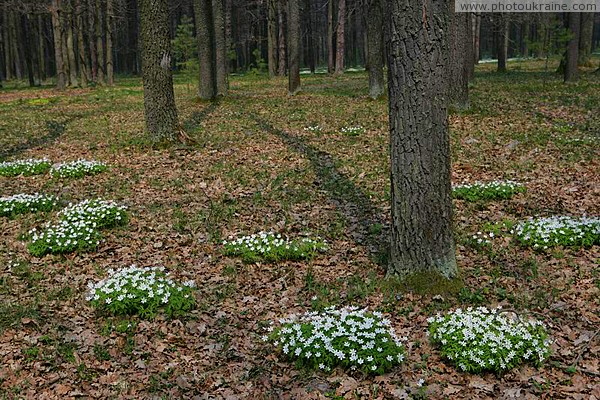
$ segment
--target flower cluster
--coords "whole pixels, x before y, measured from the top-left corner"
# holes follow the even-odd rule
[[[275,262],[283,260],[295,260],[308,259],[312,257],[319,251],[325,251],[327,248],[326,241],[319,238],[314,239],[308,238],[303,238],[295,240],[291,240],[273,232],[262,232],[237,238],[229,237],[229,240],[223,241],[224,250],[223,251],[225,255],[234,256],[240,256],[245,262],[256,262],[260,261]]]
[[[369,313],[365,310],[352,307],[338,309],[330,307],[321,312],[308,312],[299,316],[291,315],[278,321],[278,328],[272,324],[267,329],[270,333],[261,338],[265,341],[270,341],[291,359],[295,359],[298,366],[322,370],[328,372],[338,365],[352,369],[358,369],[370,374],[381,374],[404,360],[404,348],[400,340],[395,334],[388,319],[378,312]]]
[[[486,200],[507,199],[511,198],[513,195],[526,191],[525,186],[519,183],[510,180],[507,181],[477,182],[470,184],[453,185],[453,194],[455,198],[470,201]]]
[[[106,171],[108,168],[106,164],[97,161],[93,161],[80,159],[72,162],[61,163],[53,166],[50,172],[54,176],[62,178],[80,178],[84,176],[97,174]]]
[[[51,161],[43,157],[43,159],[30,159],[5,162],[0,163],[0,176],[5,176],[9,177],[21,175],[26,176],[36,175],[46,173],[51,167]]]
[[[305,127],[304,130],[310,132],[315,133],[319,133],[323,131],[322,127],[319,125],[313,125],[311,126]]]
[[[47,254],[69,253],[76,251],[90,251],[95,249],[99,244],[102,237],[98,230],[124,224],[128,221],[124,206],[117,205],[115,202],[99,200],[86,200],[80,203],[70,205],[59,213],[59,221],[54,224],[48,224],[44,230],[38,233],[36,229],[30,230],[31,241],[28,245],[28,249],[31,254],[38,257]]]
[[[20,214],[39,212],[48,212],[54,209],[58,203],[58,198],[52,195],[47,195],[35,193],[36,194],[19,194],[7,197],[0,197],[0,216],[6,216],[11,217]]]
[[[473,308],[469,307],[465,310],[457,309],[444,315],[429,318],[429,334],[432,342],[440,346],[442,355],[451,361],[463,371],[478,373],[484,371],[504,372],[524,362],[530,362],[538,366],[550,355],[550,342],[544,326],[541,322],[533,320],[521,321],[517,317],[511,318],[506,314],[497,309],[490,310],[484,307]]]
[[[349,136],[357,136],[361,134],[365,133],[365,131],[364,127],[360,126],[354,126],[342,127],[340,131],[343,134]]]
[[[531,218],[516,225],[511,232],[519,243],[526,246],[530,246],[536,249],[546,249],[549,247],[560,245],[567,246],[581,246],[588,247],[596,244],[600,244],[600,218],[586,217],[556,216],[543,218]]]
[[[134,265],[117,270],[109,269],[108,277],[96,283],[88,282],[88,292],[86,298],[95,307],[115,315],[139,315],[144,318],[153,318],[161,308],[170,317],[194,308],[195,302],[193,292],[195,281],[187,281],[179,284],[170,278],[165,272],[164,267],[139,267]]]
[[[478,231],[470,237],[468,241],[471,246],[477,248],[485,248],[491,246],[493,238],[495,236],[493,232],[486,233],[481,231]]]

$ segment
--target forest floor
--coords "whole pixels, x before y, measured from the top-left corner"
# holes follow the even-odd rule
[[[98,197],[126,204],[132,216],[129,225],[107,232],[97,252],[38,258],[30,256],[19,236],[50,217],[31,214],[0,221],[0,398],[155,398],[298,399],[339,398],[522,399],[549,398],[600,399],[600,249],[558,248],[539,253],[519,246],[506,237],[499,237],[489,249],[470,246],[471,234],[537,215],[600,215],[600,74],[585,73],[579,83],[566,85],[540,61],[509,63],[510,73],[496,74],[491,64],[478,66],[468,111],[451,113],[452,180],[456,183],[479,180],[510,179],[525,183],[528,191],[506,201],[468,203],[454,200],[457,255],[464,287],[452,295],[421,294],[385,279],[386,240],[389,224],[388,131],[387,100],[373,101],[367,97],[367,76],[363,71],[338,77],[302,75],[303,93],[288,98],[285,79],[256,76],[231,77],[231,95],[215,104],[196,102],[194,80],[176,76],[176,94],[181,122],[196,144],[154,150],[144,137],[143,99],[140,79],[119,79],[116,87],[60,92],[49,89],[0,90],[0,157],[10,159],[47,157],[56,162],[81,158],[101,160],[111,165],[109,172],[77,180],[61,180],[45,176],[0,178],[0,196],[36,192],[54,193],[69,202]],[[298,370],[259,338],[267,321],[331,304],[364,306],[385,312],[399,336],[408,336],[406,363],[377,378],[336,370],[331,375]],[[426,339],[427,317],[460,306],[497,305],[534,314],[545,322],[553,340],[551,358],[539,369],[526,365],[500,376],[459,373]],[[94,311],[85,300],[86,283],[104,277],[107,269],[135,264],[143,266],[164,265],[177,277],[196,280],[198,307],[185,318],[144,320],[108,317]],[[310,261],[252,265],[222,255],[221,241],[231,235],[256,233],[264,229],[290,234],[308,233],[326,238],[331,248]],[[345,136],[340,129],[360,125],[366,130],[357,136]],[[318,124],[319,132],[304,129]]]

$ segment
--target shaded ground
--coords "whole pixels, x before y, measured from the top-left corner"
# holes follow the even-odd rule
[[[176,92],[181,118],[197,146],[152,150],[144,138],[142,91],[138,80],[122,80],[116,88],[85,91],[69,97],[41,91],[43,101],[18,100],[14,92],[0,92],[0,148],[25,157],[48,157],[57,162],[85,157],[101,160],[113,165],[109,173],[76,181],[62,181],[43,176],[0,180],[0,195],[39,191],[58,194],[68,202],[97,196],[126,203],[133,215],[130,225],[108,233],[98,253],[30,258],[18,235],[50,218],[42,215],[0,220],[0,398],[244,398],[284,399],[346,396],[350,398],[600,398],[599,335],[600,249],[558,249],[538,254],[501,239],[486,251],[468,245],[468,236],[493,225],[537,215],[568,214],[600,215],[599,136],[600,76],[585,75],[580,84],[564,86],[558,76],[542,74],[543,62],[511,63],[513,72],[497,76],[490,65],[480,66],[472,92],[472,110],[451,116],[454,182],[509,178],[526,183],[528,191],[508,201],[488,203],[455,202],[458,258],[466,287],[456,296],[420,296],[384,280],[385,238],[389,209],[386,100],[368,100],[365,73],[353,73],[337,78],[303,75],[304,93],[288,99],[283,79],[233,77],[231,96],[214,106],[195,102],[193,84],[179,77]],[[330,376],[298,371],[259,340],[265,321],[326,304],[359,304],[390,313],[398,334],[409,336],[408,363],[384,376],[374,379],[337,371]],[[424,335],[428,315],[460,305],[497,305],[531,311],[545,320],[555,341],[553,357],[539,370],[526,366],[502,376],[461,374],[443,361]],[[105,269],[133,264],[167,266],[176,276],[197,281],[199,307],[186,319],[170,321],[119,320],[96,314],[83,300],[87,280],[103,277]],[[231,234],[250,233],[263,229],[320,235],[331,243],[331,251],[309,262],[292,262],[275,265],[249,265],[220,255],[219,241]],[[44,144],[48,120],[62,123],[65,131]],[[367,132],[353,138],[340,134],[341,127],[363,125]],[[304,127],[320,125],[323,132],[304,131]]]

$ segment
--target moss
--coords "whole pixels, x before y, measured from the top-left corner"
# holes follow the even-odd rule
[[[452,295],[456,296],[464,286],[463,280],[460,276],[449,279],[439,273],[431,271],[423,272],[410,274],[405,277],[389,276],[385,284],[390,290],[394,290],[398,292],[410,292],[422,295]]]

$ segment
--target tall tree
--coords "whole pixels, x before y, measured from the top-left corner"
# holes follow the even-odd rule
[[[68,0],[67,8],[68,6],[68,12],[64,15],[66,16],[65,23],[67,46],[67,54],[69,66],[69,77],[70,85],[74,87],[79,86],[77,75],[77,65],[75,53],[74,41],[73,28],[74,12],[72,2],[72,0]]]
[[[66,75],[64,57],[62,42],[63,42],[62,35],[62,11],[61,7],[62,5],[60,0],[52,0],[50,7],[52,21],[54,44],[54,51],[57,74],[57,81],[56,85],[58,90],[64,90],[66,87],[66,83],[67,79]]]
[[[46,78],[45,46],[45,42],[44,35],[45,35],[44,28],[44,18],[41,13],[37,15],[37,31],[36,33],[38,41],[37,47],[38,55],[38,66],[39,70],[38,74],[40,79],[41,84]]]
[[[384,80],[383,65],[384,61],[383,42],[383,9],[381,0],[367,0],[365,3],[366,7],[367,23],[367,57],[369,80],[369,96],[374,99],[380,97],[384,92]]]
[[[206,100],[214,99],[217,94],[216,69],[215,62],[214,34],[212,12],[212,0],[195,0],[194,6],[195,10],[198,47],[200,66],[199,89],[199,98]]]
[[[276,0],[267,0],[268,14],[268,61],[267,59],[268,64],[269,76],[272,77],[277,74],[277,37],[276,4]]]
[[[10,38],[11,54],[12,56],[15,75],[18,80],[22,79],[22,49],[18,44],[19,40],[18,39],[19,37],[20,25],[18,21],[18,15],[16,9],[11,9],[8,14],[9,20],[8,20],[10,32]]]
[[[114,14],[113,5],[113,0],[106,0],[106,63],[106,70],[107,84],[111,86],[114,85],[114,75],[113,52],[113,12]]]
[[[448,123],[448,80],[447,76],[448,52],[448,22],[449,0],[386,0],[387,5],[386,16],[387,44],[391,166],[391,202],[392,218],[391,241],[391,257],[388,273],[402,275],[432,272],[451,278],[457,274],[457,268],[452,230],[452,210],[450,176],[450,153]]]
[[[566,56],[564,68],[564,81],[566,82],[575,81],[579,79],[578,64],[578,58],[580,34],[581,13],[570,12],[572,13],[568,13],[568,26],[570,37],[567,46]]]
[[[580,13],[581,17],[580,27],[579,50],[578,65],[583,66],[591,66],[591,58],[593,37],[594,25],[594,13]]]
[[[83,21],[84,14],[83,1],[81,0],[76,0],[76,16],[75,14],[77,29],[77,36],[79,63],[80,79],[81,85],[83,88],[87,87],[89,79],[88,59],[85,47],[84,36],[84,29],[85,29]]]
[[[290,95],[294,95],[300,91],[300,48],[301,44],[300,19],[299,0],[288,0],[288,49],[289,59],[288,64],[289,68],[288,77],[288,90]]]
[[[223,0],[212,0],[214,39],[215,68],[216,80],[216,94],[219,96],[226,96],[228,89],[228,78],[227,57],[225,21]]]
[[[95,24],[96,26],[95,17],[95,0],[87,0],[88,22],[88,43],[90,55],[90,63],[91,77],[92,81],[97,82],[98,66],[97,54],[96,47],[96,31]]]
[[[480,48],[481,26],[481,18],[482,18],[480,13],[474,14],[473,33],[473,38],[474,64],[478,64],[480,59]]]
[[[452,0],[450,12],[450,24],[449,45],[450,49],[449,66],[449,91],[450,103],[460,109],[467,109],[469,104],[468,90],[469,74],[470,68],[473,64],[472,55],[472,43],[469,30],[470,26],[469,21],[472,16],[468,13],[458,13],[454,11],[454,1]]]
[[[506,72],[507,70],[508,45],[509,39],[509,16],[506,14],[498,14],[500,15],[497,27],[497,32],[498,38],[497,42],[498,50],[498,57],[497,72]]]
[[[96,50],[97,68],[97,84],[103,85],[105,82],[105,60],[104,55],[103,32],[103,15],[102,0],[95,0],[95,7],[96,11],[95,18],[96,18],[95,25]]]
[[[334,0],[328,0],[328,12],[327,19],[328,23],[327,36],[328,65],[328,73],[332,74],[335,70],[335,65],[334,42],[334,30],[333,26],[334,16]]]
[[[284,23],[284,0],[278,0],[278,42],[279,46],[278,75],[281,76],[285,76],[286,72],[287,59],[286,52],[285,24]]]
[[[335,74],[342,74],[344,71],[345,43],[345,31],[346,9],[346,0],[339,0],[338,5],[338,16],[336,38],[336,49],[335,70]]]
[[[171,67],[171,43],[169,31],[169,0],[139,0],[140,12],[140,29],[142,48],[142,64],[144,95],[145,117],[147,130],[152,140],[158,142],[176,141],[178,137],[178,122],[177,111],[174,96],[173,83]]]

